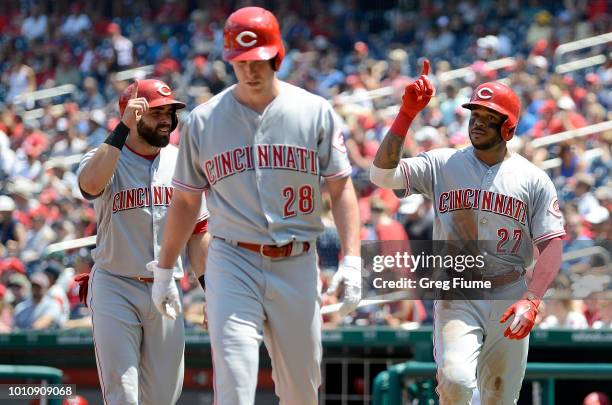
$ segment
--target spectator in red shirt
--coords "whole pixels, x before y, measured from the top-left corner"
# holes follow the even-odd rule
[[[568,96],[562,96],[555,104],[555,100],[548,100],[540,107],[539,112],[541,116],[541,120],[534,125],[532,132],[533,138],[554,134],[579,128],[586,126],[586,119],[582,115],[575,111],[576,106],[573,100]]]
[[[402,224],[388,215],[388,206],[380,199],[375,197],[371,199],[371,223],[374,228],[379,240],[382,241],[408,241],[408,236]]]
[[[370,199],[371,207],[371,215],[370,222],[376,235],[378,241],[382,242],[379,247],[379,255],[392,256],[399,252],[406,252],[410,254],[411,250],[408,236],[402,224],[389,216],[387,205],[378,198],[374,197]],[[395,271],[402,275],[406,274],[410,270],[403,268],[398,268],[392,271]]]

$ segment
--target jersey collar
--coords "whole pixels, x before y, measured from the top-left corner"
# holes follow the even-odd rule
[[[156,153],[152,155],[145,155],[137,152],[126,144],[125,146],[133,153],[147,160],[152,161],[159,155],[161,149]]]

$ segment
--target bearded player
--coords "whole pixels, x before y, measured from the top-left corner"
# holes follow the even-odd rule
[[[434,240],[493,241],[486,248],[486,267],[481,279],[491,283],[490,300],[459,300],[435,301],[434,355],[437,366],[438,392],[441,405],[470,405],[474,387],[478,387],[482,405],[508,405],[517,403],[526,365],[529,333],[533,326],[541,299],[560,267],[562,247],[560,239],[564,234],[563,221],[553,183],[544,172],[522,157],[508,151],[506,144],[514,134],[520,114],[520,99],[510,88],[499,82],[484,83],[476,88],[470,101],[462,106],[470,110],[469,135],[472,145],[460,150],[446,148],[429,151],[412,158],[400,159],[405,138],[413,118],[425,108],[435,92],[428,76],[429,62],[425,60],[421,76],[406,87],[399,113],[378,151],[371,169],[371,182],[405,196],[416,192],[433,200],[435,209]],[[524,269],[532,264],[534,244],[540,252],[531,281],[527,284]]]
[[[160,244],[165,230],[166,213],[173,197],[172,179],[178,152],[177,148],[169,144],[170,134],[178,124],[177,109],[184,108],[185,104],[174,99],[168,84],[158,80],[141,80],[129,85],[119,99],[121,121],[101,146],[87,153],[81,161],[78,173],[79,185],[84,196],[94,201],[98,230],[93,258],[95,262],[90,277],[80,277],[81,292],[92,312],[93,334],[97,366],[105,404],[175,404],[181,392],[183,379],[184,322],[178,307],[171,308],[172,316],[163,318],[153,305],[150,292],[153,285],[153,274],[145,269],[146,263],[158,257]],[[192,269],[197,276],[203,275],[207,240],[205,236],[208,214],[202,198],[198,204],[196,226],[192,228],[186,243]],[[183,276],[183,268],[180,260],[174,273],[162,274],[176,287],[177,280]]]

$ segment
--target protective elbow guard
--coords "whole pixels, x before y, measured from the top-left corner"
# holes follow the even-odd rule
[[[370,167],[370,181],[376,185],[385,188],[394,190],[398,190],[405,189],[406,187],[404,176],[400,166],[398,166],[392,169],[384,169],[377,167],[373,162]]]

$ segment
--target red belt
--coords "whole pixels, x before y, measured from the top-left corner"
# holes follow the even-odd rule
[[[154,282],[154,278],[152,277],[132,277],[135,279],[142,282],[150,283]]]
[[[257,244],[245,242],[236,242],[237,246],[241,247],[259,254],[266,257],[275,258],[290,257],[288,256],[297,255],[302,254],[308,251],[310,247],[310,242],[301,242],[301,246],[302,250],[299,253],[293,252],[294,242],[292,242],[282,246]],[[215,238],[229,242],[223,238],[217,237]]]
[[[489,281],[491,284],[491,288],[494,289],[511,283],[517,280],[525,274],[526,270],[521,271],[523,272],[511,271],[502,275],[492,276],[488,276],[476,274],[473,275],[472,280],[481,281]]]

